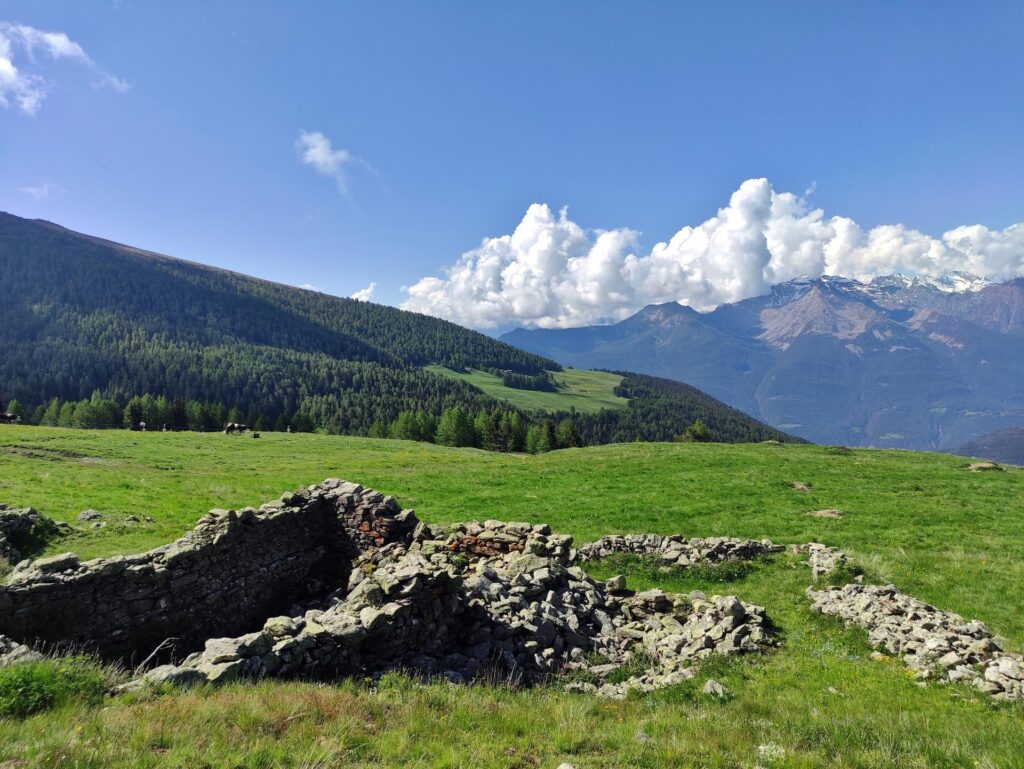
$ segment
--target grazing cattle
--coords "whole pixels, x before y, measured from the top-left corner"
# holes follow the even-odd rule
[[[224,431],[225,434],[240,434],[246,432],[248,429],[247,425],[235,422],[230,422],[226,424]]]
[[[0,412],[0,424],[13,424],[19,422],[21,418],[20,416],[9,412]]]
[[[253,432],[252,434],[252,438],[255,439],[260,439],[262,435],[258,432]]]

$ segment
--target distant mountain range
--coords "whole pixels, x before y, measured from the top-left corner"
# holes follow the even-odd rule
[[[836,277],[794,280],[773,287],[770,293],[702,313],[675,303],[648,306],[627,320],[611,325],[559,330],[516,330],[501,336],[502,341],[575,367],[626,369],[684,381],[768,423],[816,442],[883,447],[952,450],[979,435],[1024,423],[1024,278],[994,285],[963,272],[932,281],[893,275],[864,282]]]

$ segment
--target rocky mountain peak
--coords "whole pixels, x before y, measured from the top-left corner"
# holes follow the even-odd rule
[[[833,290],[835,286],[828,283],[813,282],[801,297],[785,305],[767,307],[759,314],[763,330],[758,338],[778,347],[786,348],[797,338],[806,334],[826,335],[841,339],[854,339],[869,330],[872,326],[884,324],[889,321],[869,304],[851,300],[845,294]]]

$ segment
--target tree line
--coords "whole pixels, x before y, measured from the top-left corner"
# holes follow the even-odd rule
[[[24,406],[14,398],[8,402],[5,410],[20,418],[20,424],[85,429],[135,429],[208,432],[224,430],[226,424],[231,422],[244,424],[255,430],[271,431],[312,432],[317,428],[308,415],[300,411],[292,413],[282,412],[272,419],[267,415],[246,413],[237,407],[227,407],[222,404],[179,399],[151,395],[135,396],[121,403],[96,391],[90,398],[74,401],[54,398],[33,408]]]
[[[134,429],[210,432],[223,430],[227,423],[242,423],[257,431],[303,432],[326,431],[304,412],[282,413],[272,420],[267,415],[246,413],[235,407],[150,395],[134,396],[123,404],[96,391],[90,398],[79,401],[65,401],[55,398],[34,408],[27,408],[13,398],[4,410],[20,418],[21,424],[86,429]],[[515,409],[492,408],[473,412],[460,406],[446,408],[438,417],[419,409],[402,411],[391,423],[376,419],[367,432],[368,437],[413,440],[454,447],[474,447],[489,451],[541,453],[557,449],[579,447],[583,444],[572,417],[531,419]]]
[[[556,384],[550,375],[546,372],[534,375],[530,375],[506,371],[501,374],[503,385],[511,388],[525,390],[553,392],[557,390]]]
[[[491,451],[541,453],[557,449],[581,447],[583,443],[572,416],[564,416],[560,418],[538,417],[531,418],[518,411],[495,408],[474,413],[458,405],[444,410],[438,418],[421,411],[404,411],[391,423],[375,422],[369,433],[370,437],[403,439],[429,442],[452,447],[473,447]]]

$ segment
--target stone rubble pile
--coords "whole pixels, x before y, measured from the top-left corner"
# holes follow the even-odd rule
[[[772,643],[764,610],[731,597],[673,596],[655,590],[636,595],[595,582],[576,563],[578,555],[569,536],[553,534],[547,526],[489,521],[443,526],[418,523],[410,539],[367,549],[354,561],[347,585],[329,596],[324,607],[296,616],[271,617],[260,631],[233,638],[211,638],[203,649],[176,666],[161,666],[144,677],[155,682],[186,683],[266,676],[337,676],[370,675],[393,669],[460,682],[479,678],[534,685],[566,671],[590,679],[574,688],[620,698],[632,689],[649,690],[691,677],[693,664],[709,655],[754,652]],[[615,671],[633,665],[615,684],[603,681]],[[637,672],[640,660],[648,666]]]
[[[596,680],[570,683],[567,688],[614,698],[623,698],[631,691],[648,692],[692,678],[695,674],[695,663],[714,654],[731,654],[755,652],[774,644],[763,608],[745,603],[732,596],[714,596],[708,599],[698,590],[686,596],[668,595],[659,590],[651,590],[615,601],[619,610],[612,618],[614,629],[610,639],[610,651],[604,653],[610,661],[605,663],[571,662],[566,667],[566,671],[577,671]],[[633,668],[638,661],[648,661],[649,667],[618,682],[606,681],[626,666]]]
[[[922,678],[934,677],[940,680],[968,682],[997,699],[1024,700],[1024,659],[1021,655],[1003,651],[1000,643],[982,622],[976,620],[966,621],[959,615],[941,611],[930,605],[902,593],[893,586],[847,584],[843,587],[818,591],[808,588],[813,610],[823,614],[837,616],[868,631],[869,641],[875,647],[903,657],[905,664]]]
[[[26,545],[37,545],[66,532],[68,528],[65,524],[60,524],[40,514],[34,508],[11,509],[0,502],[0,556],[10,564],[16,564],[29,554],[23,552]]]
[[[579,561],[584,562],[607,557],[616,554],[628,554],[645,557],[655,557],[664,565],[685,568],[700,564],[706,565],[731,560],[750,560],[757,556],[782,551],[782,547],[774,544],[769,540],[747,540],[723,537],[697,538],[688,539],[679,535],[664,536],[653,534],[617,535],[606,536],[579,548]]]
[[[808,543],[804,545],[797,545],[792,547],[793,553],[800,553],[808,555],[808,563],[812,571],[812,577],[816,580],[820,577],[827,575],[845,565],[848,561],[846,554],[837,548],[818,543]]]

